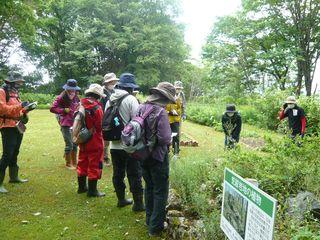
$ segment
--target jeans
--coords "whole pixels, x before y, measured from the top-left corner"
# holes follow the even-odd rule
[[[166,208],[168,196],[169,188],[169,157],[167,152],[164,158],[163,162],[158,161],[151,158],[142,166],[143,172],[143,177],[145,181],[145,195],[146,217],[146,223],[148,226],[149,233],[153,234],[159,232],[163,230],[166,216]]]
[[[143,194],[142,179],[142,173],[141,166],[139,161],[130,157],[124,150],[111,149],[111,155],[113,167],[113,184],[116,192],[121,192],[125,191],[126,186],[124,181],[126,172],[129,183],[130,188],[130,192],[139,194]]]
[[[173,137],[172,141],[172,145],[174,153],[174,154],[178,154],[180,151],[180,124],[179,122],[175,122],[171,124],[170,125],[172,133],[177,133],[177,136]]]
[[[3,153],[0,162],[0,171],[5,174],[5,171],[8,166],[11,167],[18,167],[17,162],[17,158],[23,137],[23,134],[22,134],[17,130],[18,129],[14,127],[12,128],[2,128],[1,131],[2,141]]]
[[[61,130],[65,143],[65,153],[67,154],[71,152],[72,151],[77,151],[77,145],[73,143],[72,138],[72,129],[71,131],[70,127],[65,126],[61,126]]]

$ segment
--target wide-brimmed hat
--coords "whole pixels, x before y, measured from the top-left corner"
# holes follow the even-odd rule
[[[97,84],[91,84],[87,90],[86,89],[85,94],[89,93],[93,93],[99,95],[99,96],[104,98],[105,97],[107,96],[104,93],[103,87],[101,85]]]
[[[116,74],[112,73],[107,73],[104,77],[103,84],[116,81],[119,81],[119,78],[116,77]]]
[[[136,84],[135,80],[135,76],[133,74],[129,73],[124,73],[122,74],[121,75],[119,81],[117,84],[117,86],[125,88],[130,88],[135,89],[140,87]]]
[[[25,82],[25,80],[23,78],[22,74],[18,73],[20,72],[11,71],[9,73],[8,71],[7,77],[5,81],[8,82]]]
[[[175,103],[176,101],[175,94],[176,96],[176,90],[175,88],[171,83],[167,82],[161,82],[156,86],[158,87],[151,88],[150,91],[151,94],[159,94],[170,100],[170,102],[171,102]]]
[[[68,79],[67,82],[63,87],[64,90],[73,90],[77,91],[81,90],[81,88],[77,86],[77,81],[74,79]]]
[[[175,81],[174,83],[174,87],[177,89],[183,89],[183,83],[180,81]]]
[[[235,113],[236,111],[236,106],[233,104],[227,104],[226,109],[226,113]]]
[[[296,104],[297,102],[295,97],[294,96],[290,96],[286,99],[285,103],[290,104]]]

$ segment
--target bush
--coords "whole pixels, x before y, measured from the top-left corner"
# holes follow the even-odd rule
[[[279,114],[280,108],[283,104],[286,97],[290,95],[290,92],[284,91],[273,91],[265,93],[263,96],[250,98],[246,101],[243,99],[240,101],[248,103],[245,105],[238,105],[237,107],[242,117],[243,122],[266,129],[273,130],[287,131],[287,121],[280,121],[278,116]],[[216,127],[221,125],[221,117],[225,110],[226,100],[226,96],[223,100],[211,99],[209,103],[205,103],[198,101],[193,102],[188,104],[187,109],[187,115],[189,120],[203,125]],[[304,109],[307,119],[307,135],[317,135],[320,130],[320,97],[300,97],[297,104]]]
[[[38,102],[38,108],[41,109],[46,109],[50,108],[50,107],[54,100],[56,96],[55,95],[47,94],[26,93],[21,93],[20,96],[21,100],[24,101],[34,102]]]

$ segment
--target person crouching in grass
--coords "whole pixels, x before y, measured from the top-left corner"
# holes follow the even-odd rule
[[[222,124],[223,130],[225,134],[225,148],[229,148],[230,149],[235,147],[236,143],[238,143],[240,138],[240,134],[242,126],[242,120],[240,115],[236,110],[236,106],[233,104],[229,104],[226,106],[226,110],[222,117]]]

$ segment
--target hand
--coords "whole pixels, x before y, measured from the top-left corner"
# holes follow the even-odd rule
[[[21,103],[22,108],[24,108],[30,103],[27,101],[25,101]]]
[[[304,135],[306,134],[302,133],[300,135],[301,138],[304,138]]]
[[[235,143],[236,141],[234,138],[230,137],[230,140],[229,138],[230,142]]]
[[[178,114],[176,110],[172,110],[171,112],[173,116],[178,116]]]
[[[64,111],[67,115],[70,111],[70,108],[64,108]]]
[[[184,121],[188,118],[187,117],[184,113],[182,116],[182,120]]]

